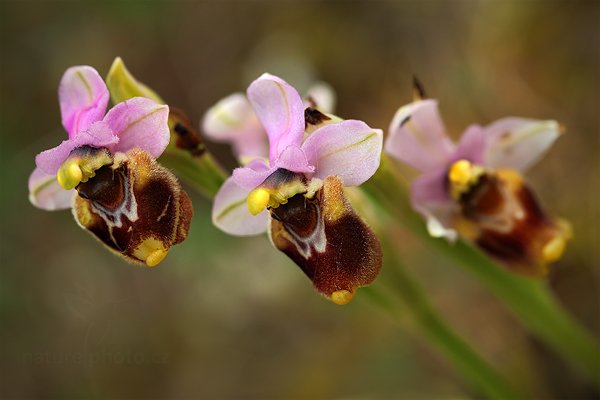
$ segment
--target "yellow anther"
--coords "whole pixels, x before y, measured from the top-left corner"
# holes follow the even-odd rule
[[[465,160],[460,160],[454,163],[453,163],[449,171],[448,177],[451,182],[457,185],[464,186],[468,184],[472,177],[472,171],[473,173],[472,165],[469,161]]]
[[[250,192],[246,200],[248,209],[252,215],[257,215],[263,211],[267,206],[269,202],[270,198],[270,193],[267,189],[261,188],[257,188]]]
[[[88,147],[81,147],[73,150],[69,156],[58,169],[56,177],[60,186],[67,190],[74,189],[80,182],[86,182],[95,175],[96,170],[105,165],[113,164],[113,159],[109,152],[105,149],[99,149]]]
[[[82,180],[84,176],[77,159],[70,159],[62,164],[57,173],[57,180],[61,187],[67,190],[75,188]]]
[[[473,164],[467,160],[462,159],[453,163],[449,169],[448,176],[451,186],[451,194],[453,198],[457,199],[471,187],[484,172],[483,167]]]
[[[354,295],[354,293],[347,290],[339,290],[332,293],[330,298],[332,302],[339,305],[343,305],[347,304],[353,299]]]
[[[157,265],[165,258],[168,253],[168,251],[166,250],[160,249],[158,250],[153,251],[155,252],[150,253],[146,259],[146,265],[149,267],[153,267]]]
[[[543,247],[542,252],[542,256],[544,261],[550,263],[555,262],[561,258],[566,248],[566,240],[564,236],[557,236],[551,240]]]

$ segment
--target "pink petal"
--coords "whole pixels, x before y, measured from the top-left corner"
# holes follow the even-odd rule
[[[414,180],[411,186],[411,197],[413,200],[413,205],[423,206],[430,204],[447,204],[454,203],[448,192],[446,181],[447,168],[441,168],[424,174],[423,174]]]
[[[246,165],[245,167],[237,168],[233,171],[232,177],[237,185],[246,189],[251,190],[259,186],[270,174],[274,172],[276,168],[269,168],[262,159],[255,159]]]
[[[357,186],[369,179],[375,172],[379,166],[383,139],[383,131],[371,128],[362,121],[352,120],[348,120],[326,125],[318,129],[307,138],[302,147],[309,158],[308,163],[315,166],[315,177],[322,179],[335,174],[341,178],[345,186]]]
[[[480,126],[475,124],[468,127],[466,131],[464,132],[450,161],[456,161],[462,159],[466,159],[473,163],[482,164],[484,161],[484,153],[486,149],[486,138],[484,129]]]
[[[257,124],[260,128],[261,126],[250,103],[244,94],[240,93],[234,93],[222,99],[205,113],[202,123],[203,130],[207,137],[219,142],[228,142],[235,139],[242,132],[246,131],[249,127],[254,128]]]
[[[393,157],[405,162],[422,171],[427,171],[446,163],[455,147],[448,136],[438,111],[437,102],[433,100],[424,100],[411,103],[401,108],[396,112],[389,129],[389,136],[385,142],[385,151]]]
[[[47,174],[55,176],[59,168],[68,157],[73,149],[86,145],[98,148],[105,147],[111,149],[119,142],[119,138],[113,134],[112,130],[103,122],[99,121],[92,124],[87,130],[79,132],[74,138],[63,141],[59,146],[53,148],[42,152],[37,155],[35,160],[37,167]]]
[[[74,138],[78,132],[83,131],[88,129],[92,123],[101,120],[105,113],[109,98],[109,93],[104,82],[98,73],[94,68],[87,66],[75,66],[66,70],[61,80],[59,88],[59,100],[62,119],[62,124],[69,134],[69,138]]]
[[[29,177],[28,185],[29,191],[29,200],[35,207],[46,210],[56,210],[67,209],[71,207],[72,201],[75,194],[75,190],[65,190],[59,185],[56,179],[56,175],[49,175],[45,173],[40,169],[36,168]]]
[[[485,154],[485,161],[488,166],[511,168],[524,171],[540,159],[560,135],[560,126],[556,121],[527,119],[522,118],[508,117],[499,120],[485,127],[485,133],[487,141],[487,148]]]
[[[262,130],[251,132],[249,131],[242,140],[232,142],[233,152],[241,165],[245,164],[249,160],[257,158],[268,158],[268,144],[266,139],[266,135]],[[257,133],[259,134],[252,134]]]
[[[302,141],[305,127],[304,114],[305,107],[299,94],[294,88],[278,77],[268,74],[264,74],[249,85],[247,93],[257,116],[268,134],[270,147],[270,162],[274,162],[284,149],[290,145],[300,146]]]
[[[432,237],[445,237],[449,240],[454,241],[457,237],[457,233],[450,225],[451,218],[454,211],[454,204],[446,189],[446,168],[439,169],[422,175],[414,180],[411,186],[411,202],[414,209],[420,213],[426,218],[428,231]]]
[[[65,140],[58,146],[40,153],[35,157],[36,166],[45,173],[55,176],[59,168],[68,157],[72,150],[78,146],[75,140],[68,139]],[[80,135],[79,137],[84,135]]]
[[[305,103],[306,107],[315,107],[319,110],[324,113],[333,113],[335,108],[336,100],[336,95],[334,89],[328,84],[324,82],[318,82],[310,87],[305,96],[307,100]]]
[[[247,158],[265,157],[268,156],[267,140],[267,134],[256,116],[250,103],[244,94],[240,93],[235,93],[221,100],[207,111],[204,116],[202,123],[202,129],[206,136],[214,141],[228,143],[232,145],[235,154],[238,159]]]
[[[299,147],[292,145],[290,145],[283,150],[278,158],[275,163],[276,168],[282,168],[286,169],[290,171],[301,173],[313,173],[315,169],[314,166],[310,165],[308,161],[304,151]]]
[[[266,232],[268,221],[268,211],[266,210],[254,217],[248,210],[246,199],[250,190],[238,186],[232,178],[228,178],[225,182],[217,194],[213,203],[212,218],[214,225],[223,231],[229,234],[241,236],[257,235]]]
[[[109,111],[104,118],[104,122],[111,128],[115,135],[119,137],[119,141],[117,145],[113,146],[110,150],[114,152],[125,152],[133,148],[139,148],[151,154],[154,158],[158,158],[162,153],[168,144],[170,139],[170,133],[168,123],[169,108],[154,101],[143,97],[136,97],[118,104]]]

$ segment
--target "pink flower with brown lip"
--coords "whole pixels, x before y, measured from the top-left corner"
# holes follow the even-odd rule
[[[343,187],[360,185],[372,176],[379,166],[382,146],[382,131],[357,120],[342,120],[306,106],[297,91],[282,79],[265,73],[248,87],[247,97],[255,115],[269,139],[268,159],[257,156],[243,167],[235,169],[217,194],[213,206],[213,223],[227,233],[240,236],[261,234],[268,231],[274,245],[298,264],[319,292],[339,304],[345,304],[351,300],[357,288],[367,285],[375,279],[381,266],[381,251],[379,242],[368,226],[356,215],[345,198]]]
[[[533,193],[525,183],[521,174],[537,161],[559,136],[560,128],[558,122],[511,117],[501,119],[486,126],[472,125],[467,128],[456,145],[448,137],[435,100],[418,100],[399,109],[393,119],[385,145],[385,151],[391,156],[408,164],[422,173],[411,184],[411,205],[427,219],[428,230],[432,236],[455,240],[458,234],[471,240],[488,253],[515,271],[528,275],[545,275],[548,270],[548,264],[560,258],[571,235],[569,224],[564,220],[551,218],[543,211]]]
[[[190,200],[173,175],[154,160],[163,153],[171,138],[168,123],[169,107],[139,96],[117,104],[107,112],[109,93],[105,83],[94,68],[87,66],[74,66],[65,71],[59,86],[59,101],[63,125],[69,137],[56,147],[42,152],[36,156],[36,167],[29,179],[29,198],[33,205],[46,211],[72,208],[77,222],[113,251],[123,256],[129,261],[155,266],[164,258],[171,246],[185,239],[193,212]]]

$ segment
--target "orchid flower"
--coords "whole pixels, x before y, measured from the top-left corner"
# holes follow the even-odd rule
[[[412,207],[426,218],[429,232],[433,237],[445,237],[452,241],[460,234],[515,271],[528,275],[545,275],[548,270],[547,265],[561,257],[570,236],[570,229],[567,221],[551,218],[543,211],[533,193],[520,175],[541,158],[560,134],[559,124],[551,120],[539,120],[511,117],[501,119],[486,126],[472,125],[468,127],[457,144],[453,143],[447,134],[439,113],[436,100],[418,100],[399,109],[392,120],[385,150],[389,155],[408,164],[422,173],[413,182],[411,188]]]
[[[282,79],[266,73],[251,84],[247,92],[248,100],[268,137],[269,144],[268,159],[255,158],[243,167],[235,169],[216,195],[212,212],[214,224],[227,233],[240,236],[261,234],[268,231],[274,245],[292,259],[312,281],[317,290],[337,304],[345,304],[351,300],[357,288],[372,283],[381,268],[381,251],[379,241],[369,228],[354,212],[344,195],[343,187],[360,185],[372,176],[379,166],[383,131],[371,128],[363,122],[355,120],[338,121],[310,107],[306,107],[297,91]]]
[[[146,263],[149,267],[158,264],[166,255],[171,246],[185,239],[192,213],[191,202],[173,175],[155,161],[169,143],[168,107],[146,98],[137,97],[118,104],[106,112],[110,93],[96,70],[88,66],[70,67],[64,74],[59,87],[59,101],[63,125],[69,137],[56,147],[42,152],[36,156],[36,168],[29,178],[29,199],[36,207],[47,210],[57,210],[71,207],[78,223],[93,234],[104,244],[130,261]]]
[[[245,164],[255,158],[268,156],[268,149],[267,134],[245,94],[237,92],[222,99],[206,112],[202,121],[202,129],[208,138],[218,142],[228,143],[232,145],[234,153],[240,163]],[[327,114],[333,112],[335,104],[335,94],[332,88],[328,84],[321,82],[310,87],[303,102],[306,107],[311,107]]]

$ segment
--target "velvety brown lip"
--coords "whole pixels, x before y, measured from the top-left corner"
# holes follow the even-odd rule
[[[517,272],[527,275],[544,275],[548,270],[542,253],[544,245],[562,232],[554,220],[549,217],[542,208],[533,192],[515,171],[503,170],[499,170],[486,173],[472,189],[462,195],[459,201],[462,217],[469,221],[476,231],[474,242],[490,255]]]
[[[314,199],[308,199],[302,194],[298,194],[270,212],[273,217],[271,224],[271,235],[274,245],[295,262],[312,282],[317,290],[328,297],[339,292],[351,297],[357,288],[370,284],[378,275],[382,262],[381,246],[375,234],[354,211],[344,197],[343,186],[338,177],[328,177]]]
[[[95,177],[78,186],[79,195],[76,199],[73,211],[78,223],[92,234],[110,249],[121,255],[130,261],[142,263],[146,261],[139,257],[139,247],[145,240],[152,239],[167,251],[172,246],[185,240],[193,213],[191,201],[172,174],[160,165],[145,152],[139,149],[133,149],[128,152],[125,159],[112,166],[106,166],[98,170]]]

